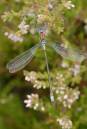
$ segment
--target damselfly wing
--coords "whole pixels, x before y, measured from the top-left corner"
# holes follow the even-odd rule
[[[8,69],[10,73],[14,73],[24,68],[32,59],[38,47],[40,47],[40,44],[38,44],[36,45],[30,49],[17,56],[17,57],[11,60],[7,65],[7,69]]]
[[[57,43],[53,43],[51,46],[59,55],[68,60],[75,62],[79,62],[79,63],[83,61],[83,60],[87,58],[87,54],[84,53],[80,50],[78,50],[74,48],[66,48]]]
[[[69,55],[69,53],[66,48],[65,48],[59,44],[57,43],[53,43],[51,46],[57,53],[63,57],[68,57]]]

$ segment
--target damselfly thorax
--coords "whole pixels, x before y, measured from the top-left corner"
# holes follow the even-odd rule
[[[41,46],[43,50],[46,50],[46,44],[47,44],[46,40],[42,40],[41,42]]]

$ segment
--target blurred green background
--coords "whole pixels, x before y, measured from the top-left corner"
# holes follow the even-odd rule
[[[24,103],[24,98],[25,100],[27,94],[29,94],[33,92],[37,93],[37,91],[28,85],[30,84],[26,82],[24,78],[23,71],[18,72],[14,74],[10,74],[6,68],[6,65],[9,61],[11,59],[17,55],[30,48],[38,42],[38,38],[37,35],[33,38],[30,36],[25,38],[27,39],[22,43],[14,43],[6,37],[4,35],[5,29],[5,25],[2,21],[0,16],[0,129],[57,129],[56,125],[51,123],[48,116],[48,114],[37,111],[32,110],[34,109],[26,109]],[[80,48],[78,49],[83,49],[87,52],[87,0],[72,0],[75,4],[76,8],[74,10],[68,11],[65,12],[65,17],[67,17],[67,27],[66,25],[67,30],[64,34],[70,42],[71,44],[75,45]],[[87,61],[83,61],[83,66],[85,66],[85,70],[84,75],[79,75],[84,78],[81,81],[79,85],[81,91],[81,95],[79,101],[75,104],[76,108],[77,106],[81,108],[81,111],[77,113],[77,111],[74,107],[69,113],[70,116],[72,116],[72,120],[75,124],[72,129],[87,129],[87,68],[86,70],[87,65]],[[37,54],[35,56],[32,61],[25,69],[26,69],[30,71],[39,71],[43,73],[44,70],[46,70],[44,60],[44,56],[42,52],[38,50]],[[10,10],[10,8],[15,9],[15,11],[17,7],[15,2],[11,0],[0,0],[0,14],[1,16],[6,9]],[[60,58],[61,57],[56,54],[54,54],[53,50],[48,48],[48,50],[49,64],[51,69],[56,68],[57,64],[57,62],[60,63]],[[38,91],[42,93],[44,91]],[[53,35],[54,37],[55,39],[55,35]],[[21,4],[20,7],[21,9]],[[49,90],[45,91],[46,92]]]

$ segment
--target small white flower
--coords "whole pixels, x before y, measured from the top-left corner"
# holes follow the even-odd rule
[[[58,101],[62,102],[62,97],[60,96],[56,99],[58,99]]]
[[[64,99],[67,99],[68,97],[67,93],[65,96],[64,94]]]
[[[57,101],[58,101],[62,104],[63,104],[64,107],[71,108],[71,107],[76,100],[79,99],[80,91],[78,89],[74,89],[70,88],[65,85],[63,85],[55,87],[54,92],[56,93],[56,97]],[[58,82],[58,84],[59,84],[59,83]]]
[[[72,121],[66,117],[61,117],[63,118],[59,118],[58,117],[57,122],[59,122],[59,124],[62,128],[63,129],[71,129],[72,127]]]
[[[26,107],[28,107],[36,109],[39,105],[38,100],[39,102],[39,98],[38,94],[30,94],[32,95],[27,95],[27,99],[25,100],[24,101],[25,105],[26,103]]]
[[[25,80],[30,82],[33,83],[36,81],[37,77],[36,76],[36,72],[33,71],[29,72],[24,71]]]
[[[44,82],[37,80],[35,80],[34,84],[33,82],[33,87],[37,89],[42,89],[40,88],[46,89],[46,86]]]
[[[42,83],[40,81],[36,80],[33,86],[35,88],[40,89],[42,87]]]
[[[24,101],[24,102],[26,105],[25,104],[26,108],[33,108],[35,110],[45,111],[45,108],[43,104],[39,98],[39,95],[37,94],[30,94],[32,95],[27,95],[27,99],[25,100]]]
[[[72,2],[71,0],[67,1],[66,3],[66,1],[63,3],[66,9],[67,8],[69,10],[73,8],[75,8],[75,6]]]
[[[25,20],[23,20],[19,25],[18,27],[20,30],[22,34],[27,34],[29,30],[29,25],[26,24]]]
[[[4,35],[7,36],[10,34],[7,32],[5,32]]]
[[[35,110],[39,107],[39,104],[37,102],[34,107],[34,111]]]
[[[59,90],[54,91],[56,92],[57,95],[59,92]]]
[[[45,111],[45,108],[43,107],[41,107],[41,111]]]

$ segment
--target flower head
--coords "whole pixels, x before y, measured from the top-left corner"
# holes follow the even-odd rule
[[[59,122],[59,124],[62,128],[63,129],[71,129],[72,127],[72,121],[66,117],[61,117],[63,118],[59,118],[58,117],[57,122]]]
[[[10,33],[6,32],[3,34],[8,37],[10,39],[15,42],[22,42],[23,41],[23,37],[20,36],[14,33]]]
[[[36,72],[32,71],[30,72],[24,71],[25,80],[30,82],[33,83],[37,80]]]
[[[44,111],[45,109],[45,108],[39,98],[39,95],[37,94],[30,94],[32,95],[27,95],[27,99],[25,100],[24,101],[25,105],[26,103],[26,107],[33,108],[35,110],[39,110]]]
[[[18,28],[19,28],[21,33],[23,34],[27,34],[29,30],[29,25],[26,24],[25,20],[24,20],[19,24]]]
[[[73,8],[75,8],[75,6],[72,2],[71,0],[67,1],[63,1],[64,7],[68,9],[69,10]]]

